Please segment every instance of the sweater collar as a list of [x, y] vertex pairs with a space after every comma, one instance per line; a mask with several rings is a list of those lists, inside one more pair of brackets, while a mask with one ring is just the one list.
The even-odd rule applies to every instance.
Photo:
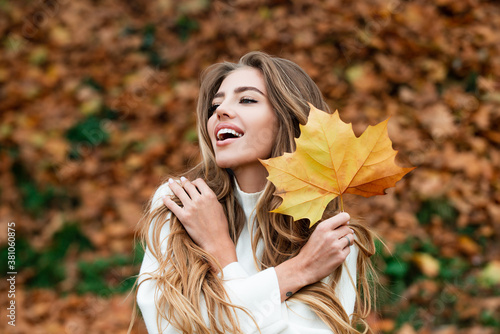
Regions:
[[260, 196], [263, 192], [263, 190], [258, 192], [252, 193], [247, 193], [241, 190], [236, 179], [237, 178], [234, 178], [235, 188], [235, 196], [242, 207], [245, 213], [247, 220], [249, 219], [250, 215], [255, 208]]

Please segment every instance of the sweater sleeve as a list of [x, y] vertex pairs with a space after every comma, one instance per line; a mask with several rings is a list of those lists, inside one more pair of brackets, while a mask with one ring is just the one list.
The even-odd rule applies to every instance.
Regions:
[[[226, 266], [220, 275], [223, 280], [223, 284], [231, 303], [245, 309], [252, 315], [253, 319], [241, 310], [235, 310], [243, 333], [251, 333], [258, 332], [256, 323], [261, 330], [267, 327], [267, 332], [279, 333], [286, 324], [280, 322], [281, 314], [280, 292], [277, 277], [273, 267], [249, 276], [237, 261]], [[151, 275], [158, 267], [158, 263], [148, 248], [146, 248], [139, 279], [140, 284], [137, 294], [137, 301], [149, 333], [180, 333], [173, 326], [169, 325], [167, 320], [161, 319], [159, 332], [157, 324], [157, 312], [155, 301], [157, 292], [155, 280], [151, 279]], [[152, 200], [151, 211], [163, 204], [161, 198], [162, 196], [173, 194], [167, 184], [163, 184], [156, 192]], [[168, 224], [165, 224], [161, 232], [162, 243], [161, 248], [162, 253], [166, 252], [166, 242], [169, 232]], [[206, 308], [203, 295], [200, 299], [203, 316], [207, 321]]]
[[282, 308], [280, 290], [276, 273], [274, 268], [269, 268], [252, 275], [248, 274], [239, 262], [234, 262], [223, 268], [223, 279], [225, 289], [232, 303], [243, 307], [252, 314], [252, 318], [244, 312], [240, 310], [236, 310], [242, 332], [247, 333], [254, 333], [258, 332], [258, 328], [267, 333], [279, 333], [287, 327], [287, 323], [282, 318]]

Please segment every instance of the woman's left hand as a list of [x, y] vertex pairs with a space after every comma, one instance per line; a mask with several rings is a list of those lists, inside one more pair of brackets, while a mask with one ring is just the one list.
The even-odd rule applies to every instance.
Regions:
[[215, 257], [223, 268], [228, 264], [237, 261], [235, 246], [230, 237], [227, 219], [222, 206], [217, 199], [215, 194], [202, 179], [197, 179], [191, 182], [182, 176], [180, 184], [169, 178], [169, 186], [174, 194], [179, 198], [182, 203], [182, 207], [176, 204], [172, 199], [167, 196], [163, 197], [163, 202], [167, 207], [179, 220], [195, 243], [203, 249]]

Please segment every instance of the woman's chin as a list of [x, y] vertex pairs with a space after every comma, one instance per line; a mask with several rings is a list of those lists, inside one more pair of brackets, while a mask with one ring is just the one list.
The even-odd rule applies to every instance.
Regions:
[[226, 168], [230, 168], [234, 167], [234, 161], [232, 161], [224, 159], [216, 159], [217, 166], [224, 169]]
[[222, 158], [216, 159], [216, 163], [218, 167], [225, 169], [230, 169], [234, 170], [239, 168], [241, 167], [248, 166], [249, 162], [243, 159], [235, 160], [235, 157], [228, 157], [226, 158]]

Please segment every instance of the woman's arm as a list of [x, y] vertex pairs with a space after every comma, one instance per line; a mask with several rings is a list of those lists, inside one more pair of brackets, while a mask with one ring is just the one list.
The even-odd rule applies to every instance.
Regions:
[[[237, 261], [235, 245], [229, 237], [228, 223], [221, 205], [213, 192], [201, 178], [191, 182], [185, 178], [181, 178], [181, 184], [170, 179], [168, 183], [172, 192], [181, 200], [183, 207], [179, 206], [167, 196], [162, 199], [164, 203], [179, 219], [194, 242], [217, 259], [222, 268], [231, 263]], [[280, 289], [280, 299], [283, 301], [304, 286], [317, 282], [327, 276], [343, 263], [350, 251], [350, 247], [354, 240], [353, 230], [348, 227], [350, 216], [346, 213], [341, 213], [320, 223], [300, 252], [296, 257], [285, 262], [276, 267], [276, 274], [278, 278]], [[212, 263], [212, 268], [217, 271], [216, 265]]]
[[[225, 286], [232, 303], [244, 307], [251, 312], [257, 321], [260, 328], [280, 326], [288, 326], [282, 320], [281, 303], [288, 298], [287, 293], [294, 293], [304, 286], [318, 281], [327, 276], [343, 263], [349, 252], [346, 235], [352, 241], [354, 240], [353, 231], [348, 227], [349, 215], [344, 213], [323, 221], [316, 229], [297, 257], [287, 261], [275, 268], [270, 268], [253, 275], [248, 275], [237, 261], [235, 246], [229, 236], [228, 224], [221, 205], [213, 192], [202, 179], [192, 181], [182, 178], [180, 184], [172, 180], [168, 184], [173, 193], [181, 200], [182, 206], [177, 205], [169, 196], [163, 197], [163, 202], [177, 217], [193, 240], [206, 251], [215, 257], [223, 269], [222, 275]], [[243, 320], [251, 329], [254, 325], [251, 321]], [[248, 319], [243, 313], [237, 312], [239, 318]], [[218, 271], [216, 265], [212, 264], [213, 271]]]
[[294, 293], [305, 286], [319, 281], [330, 274], [339, 266], [343, 263], [350, 252], [350, 247], [354, 240], [354, 235], [353, 230], [348, 227], [350, 217], [345, 211], [320, 223], [307, 242], [296, 257], [286, 261], [276, 267], [276, 273], [279, 280], [281, 301], [285, 300]]
[[[227, 265], [223, 265], [223, 269], [220, 274], [223, 279], [224, 287], [232, 303], [245, 308], [253, 315], [253, 320], [244, 312], [236, 310], [242, 331], [246, 333], [253, 333], [257, 331], [254, 320], [261, 329], [265, 328], [273, 333], [278, 332], [288, 325], [282, 321], [281, 305], [279, 294], [279, 287], [274, 268], [270, 268], [249, 276], [235, 258]], [[149, 333], [158, 333], [156, 320], [158, 313], [155, 303], [156, 285], [155, 280], [145, 280], [151, 276], [147, 273], [154, 272], [158, 267], [158, 262], [149, 249], [146, 250], [141, 269], [139, 281], [143, 282], [138, 289], [137, 300]], [[172, 184], [167, 183], [160, 186], [153, 197], [151, 208], [153, 210], [164, 204], [163, 198], [173, 195]], [[166, 245], [170, 227], [166, 224], [162, 227], [160, 239], [162, 243], [160, 246], [162, 254], [166, 252]], [[174, 327], [168, 324], [168, 320], [160, 318], [161, 333], [179, 333]], [[202, 295], [200, 301], [202, 309], [206, 312]], [[155, 227], [152, 223], [151, 230]]]

